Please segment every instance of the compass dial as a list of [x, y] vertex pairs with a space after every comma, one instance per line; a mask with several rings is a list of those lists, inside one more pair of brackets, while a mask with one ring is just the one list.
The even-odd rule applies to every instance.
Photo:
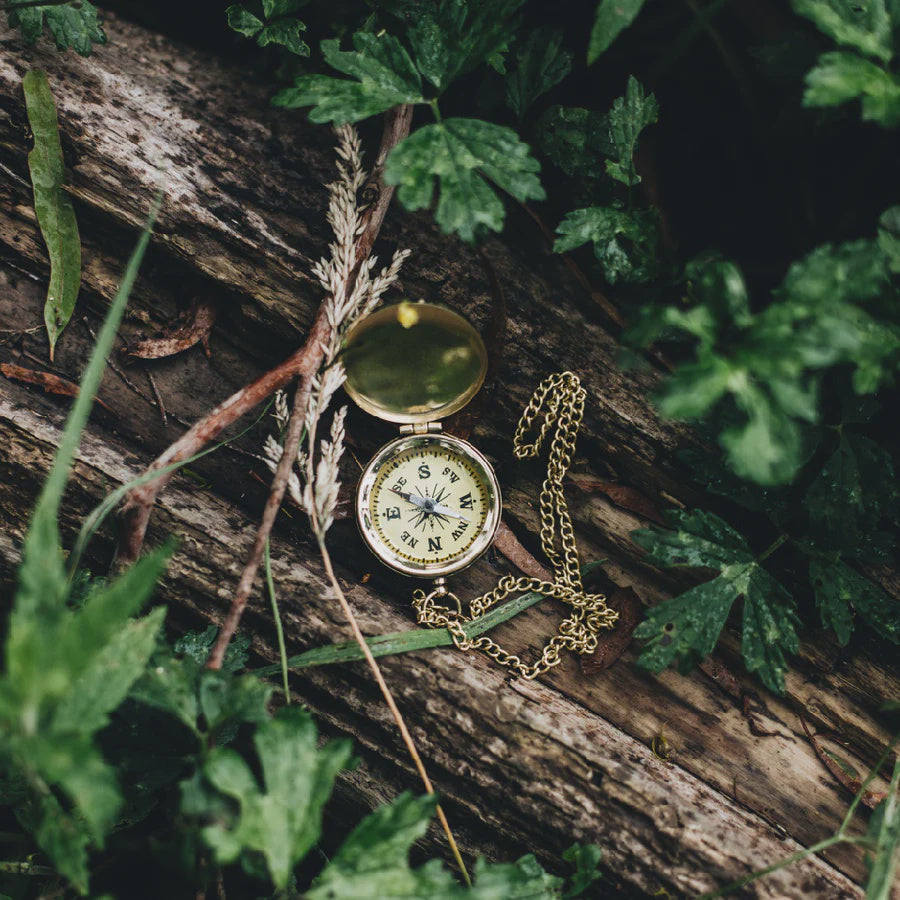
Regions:
[[499, 492], [494, 474], [486, 460], [473, 448], [463, 441], [445, 436], [420, 436], [400, 439], [386, 446], [370, 464], [363, 476], [358, 497], [358, 511], [364, 537], [376, 554], [389, 565], [408, 574], [438, 575], [463, 568], [483, 553], [493, 538], [499, 518]]

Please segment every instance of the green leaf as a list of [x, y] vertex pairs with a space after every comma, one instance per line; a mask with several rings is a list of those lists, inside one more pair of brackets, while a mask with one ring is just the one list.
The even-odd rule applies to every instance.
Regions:
[[97, 8], [87, 0], [77, 0], [77, 3], [56, 5], [43, 7], [47, 25], [55, 40], [57, 49], [63, 51], [71, 47], [80, 55], [86, 57], [91, 55], [93, 44], [105, 44], [107, 40], [106, 36], [99, 22]]
[[900, 274], [900, 206], [893, 206], [884, 212], [879, 219], [878, 228], [878, 245], [886, 261], [891, 272], [895, 275]]
[[385, 33], [356, 32], [353, 36], [353, 51], [340, 51], [338, 40], [324, 40], [320, 46], [326, 62], [335, 69], [355, 80], [341, 79], [319, 74], [299, 76], [294, 87], [279, 91], [272, 100], [275, 105], [292, 108], [312, 106], [309, 117], [312, 122], [341, 124], [358, 121], [385, 111], [399, 104], [423, 103], [421, 77], [407, 51], [397, 39]]
[[580, 179], [597, 179], [603, 170], [602, 160], [604, 155], [611, 155], [614, 149], [609, 137], [609, 126], [605, 115], [580, 107], [550, 106], [540, 118], [536, 129], [538, 146], [565, 174]]
[[490, 58], [496, 63], [496, 55], [506, 47], [513, 32], [511, 17], [525, 0], [479, 0], [470, 4], [467, 0], [441, 0], [441, 2], [424, 4], [417, 7], [408, 35], [418, 69], [426, 80], [441, 92], [456, 78], [473, 70], [476, 66]]
[[594, 24], [590, 35], [587, 58], [588, 65], [594, 63], [608, 48], [614, 41], [620, 33], [631, 25], [639, 13], [644, 4], [645, 0], [601, 0], [597, 7]]
[[658, 106], [654, 94], [645, 96], [643, 88], [634, 76], [629, 76], [625, 95], [616, 100], [607, 117], [615, 159], [606, 161], [606, 172], [613, 178], [629, 186], [637, 185], [641, 180], [634, 167], [633, 156], [640, 133], [647, 126], [657, 121], [658, 115]]
[[92, 732], [100, 730], [108, 723], [110, 713], [121, 705], [131, 687], [144, 671], [156, 645], [156, 640], [166, 613], [165, 608], [158, 608], [141, 620], [125, 624], [95, 655], [88, 667], [82, 672], [72, 687], [69, 702], [56, 708], [51, 728], [59, 732], [73, 731]]
[[253, 38], [261, 31], [264, 26], [263, 21], [253, 14], [240, 4], [235, 4], [227, 8], [226, 13], [226, 20], [229, 27], [234, 31], [248, 38]]
[[64, 51], [70, 47], [83, 56], [90, 56], [93, 44], [105, 44], [107, 39], [99, 22], [97, 8], [87, 0], [79, 0], [69, 3], [40, 5], [17, 9], [15, 0], [12, 1], [7, 9], [9, 26], [19, 28], [27, 44], [34, 44], [42, 32], [45, 20], [59, 50]]
[[300, 0], [262, 0], [264, 16], [270, 20], [274, 18], [291, 15], [299, 10], [303, 4]]
[[272, 24], [266, 25], [259, 34], [257, 38], [258, 45], [263, 47], [273, 43], [284, 47], [291, 52], [300, 56], [307, 57], [311, 54], [309, 48], [300, 35], [306, 30], [306, 25], [298, 19], [283, 19]]
[[657, 247], [659, 236], [658, 216], [654, 210], [623, 211], [610, 207], [589, 207], [568, 213], [557, 228], [558, 237], [554, 245], [554, 252], [566, 252], [589, 241], [593, 243], [594, 253], [608, 282], [642, 283], [652, 280], [658, 273]]
[[579, 896], [595, 881], [602, 877], [599, 868], [602, 857], [602, 851], [596, 845], [583, 845], [575, 843], [563, 853], [563, 859], [572, 864], [575, 870], [569, 878], [569, 883], [563, 896], [566, 900]]
[[[199, 665], [205, 665], [218, 634], [218, 627], [210, 624], [203, 632], [187, 632], [174, 643], [173, 650], [176, 655], [188, 657], [193, 660]], [[226, 672], [235, 672], [245, 668], [249, 655], [249, 647], [252, 639], [246, 634], [237, 633], [231, 641], [224, 657], [221, 669]]]
[[815, 593], [816, 602], [824, 625], [833, 628], [842, 647], [848, 642], [853, 630], [853, 611], [858, 612], [876, 633], [896, 644], [900, 644], [900, 603], [872, 582], [839, 560], [811, 559], [809, 574]]
[[779, 403], [773, 401], [772, 396], [754, 384], [736, 380], [733, 376], [728, 379], [736, 401], [746, 418], [743, 423], [721, 430], [719, 442], [728, 455], [730, 465], [738, 475], [768, 486], [786, 483], [792, 479], [804, 461], [805, 444], [800, 428]]
[[837, 44], [851, 46], [866, 54], [888, 62], [893, 56], [890, 19], [883, 0], [792, 0], [793, 9], [799, 14], [813, 21], [819, 29], [832, 38]]
[[900, 797], [897, 790], [900, 785], [900, 759], [895, 761], [892, 777], [885, 798], [876, 808], [869, 822], [868, 835], [875, 843], [875, 851], [871, 859], [867, 859], [870, 871], [866, 887], [866, 900], [890, 900], [895, 884], [895, 874], [900, 857]]
[[893, 127], [900, 124], [900, 79], [871, 61], [849, 52], [833, 52], [824, 54], [820, 57], [817, 64], [806, 76], [807, 87], [803, 100], [804, 105], [810, 107], [837, 106], [857, 98], [862, 100], [862, 119], [869, 121], [876, 121], [886, 127]]
[[34, 148], [28, 155], [29, 168], [34, 192], [35, 213], [50, 257], [50, 280], [44, 311], [44, 317], [50, 344], [50, 358], [52, 362], [56, 341], [72, 315], [79, 290], [81, 275], [81, 244], [74, 209], [68, 196], [63, 189], [65, 175], [55, 102], [45, 72], [33, 69], [24, 76], [23, 85], [29, 122], [34, 138]]
[[540, 168], [528, 148], [511, 129], [476, 119], [449, 119], [419, 129], [394, 148], [387, 160], [385, 174], [386, 183], [399, 185], [398, 196], [405, 207], [414, 210], [430, 205], [438, 185], [439, 196], [434, 217], [445, 233], [456, 232], [465, 240], [471, 242], [486, 230], [501, 231], [504, 219], [503, 203], [489, 185], [489, 181], [522, 202], [545, 197], [536, 173]]
[[474, 885], [469, 891], [463, 893], [462, 897], [474, 900], [529, 900], [536, 897], [540, 900], [551, 900], [560, 896], [563, 880], [544, 871], [533, 854], [527, 854], [513, 863], [488, 863], [482, 858], [477, 859], [474, 870]]
[[869, 438], [843, 430], [840, 443], [806, 491], [804, 506], [808, 514], [810, 534], [818, 545], [853, 555], [865, 549], [866, 538], [877, 526], [880, 518], [890, 509], [897, 495], [893, 458], [888, 451]]
[[247, 763], [234, 751], [218, 748], [210, 754], [203, 770], [207, 779], [222, 793], [236, 800], [240, 807], [239, 817], [231, 829], [218, 824], [205, 827], [202, 835], [220, 863], [234, 862], [246, 851], [257, 851], [263, 855], [275, 887], [283, 891], [288, 885], [293, 868], [319, 840], [323, 808], [338, 772], [348, 764], [351, 751], [348, 742], [336, 741], [317, 749], [317, 730], [308, 712], [292, 707], [280, 710], [277, 716], [259, 726], [253, 738], [262, 773], [262, 790]]
[[793, 600], [784, 587], [759, 565], [743, 538], [720, 518], [710, 513], [697, 510], [692, 512], [674, 512], [669, 515], [677, 530], [654, 528], [632, 532], [631, 538], [647, 551], [650, 561], [663, 566], [700, 566], [717, 570], [717, 577], [653, 607], [635, 632], [635, 638], [648, 641], [638, 661], [641, 666], [657, 673], [675, 661], [688, 663], [713, 651], [735, 601], [743, 597], [742, 651], [747, 669], [758, 674], [765, 685], [774, 691], [784, 692], [785, 652], [796, 653], [798, 648]]
[[411, 844], [425, 834], [436, 805], [436, 798], [427, 796], [418, 798], [406, 791], [389, 804], [377, 808], [354, 829], [322, 871], [307, 895], [311, 900], [363, 898], [440, 896], [455, 897], [463, 894], [450, 873], [435, 859], [416, 870], [411, 869], [408, 860]]
[[515, 70], [506, 74], [506, 102], [520, 120], [537, 99], [565, 78], [571, 70], [572, 54], [564, 48], [562, 30], [543, 28], [532, 31], [515, 53], [516, 63]]
[[246, 722], [261, 723], [269, 718], [267, 706], [273, 690], [273, 686], [251, 675], [236, 677], [227, 672], [202, 670], [199, 679], [199, 695], [200, 710], [205, 718], [207, 733], [215, 737], [220, 744], [228, 743], [239, 725]]

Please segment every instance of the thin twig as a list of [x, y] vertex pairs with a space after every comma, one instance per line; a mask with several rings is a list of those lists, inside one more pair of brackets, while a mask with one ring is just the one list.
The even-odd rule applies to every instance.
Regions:
[[[148, 470], [160, 469], [194, 455], [228, 427], [278, 390], [284, 388], [294, 377], [309, 378], [319, 369], [331, 332], [322, 305], [304, 345], [282, 363], [239, 390], [193, 426], [152, 463]], [[377, 182], [371, 180], [367, 188], [375, 196], [366, 214], [366, 226], [357, 243], [357, 267], [369, 254], [382, 224], [395, 189], [382, 183], [381, 174], [389, 152], [409, 133], [413, 108], [404, 105], [387, 111], [381, 145], [372, 176]], [[171, 472], [133, 490], [123, 503], [115, 565], [122, 567], [133, 564], [140, 555], [150, 515], [157, 496], [172, 477]]]
[[[320, 551], [328, 578], [347, 619], [358, 645], [363, 653], [377, 683], [399, 729], [404, 743], [428, 794], [433, 795], [434, 789], [415, 744], [397, 704], [376, 660], [360, 629], [355, 616], [336, 578], [324, 539], [321, 536], [318, 540]], [[436, 807], [436, 814], [448, 840], [453, 856], [466, 884], [470, 887], [472, 882], [443, 809], [438, 803]]]

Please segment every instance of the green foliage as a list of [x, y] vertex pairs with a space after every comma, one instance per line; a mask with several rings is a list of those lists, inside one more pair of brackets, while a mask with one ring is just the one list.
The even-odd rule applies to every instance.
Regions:
[[424, 78], [441, 93], [456, 79], [467, 74], [505, 49], [514, 31], [514, 14], [525, 0], [440, 0], [418, 6], [408, 36], [419, 70]]
[[121, 795], [114, 770], [104, 759], [94, 739], [140, 675], [152, 653], [165, 610], [159, 609], [139, 621], [130, 618], [145, 604], [168, 557], [167, 548], [153, 553], [110, 583], [95, 582], [77, 607], [71, 606], [57, 523], [59, 505], [69, 470], [149, 236], [149, 225], [131, 258], [82, 379], [80, 392], [73, 405], [51, 470], [34, 511], [23, 549], [18, 588], [6, 632], [5, 669], [0, 679], [0, 754], [6, 774], [3, 791], [5, 801], [13, 805], [20, 822], [60, 871], [81, 894], [88, 888], [87, 847], [101, 846], [120, 809]]
[[900, 77], [888, 66], [895, 54], [894, 32], [899, 23], [891, 20], [900, 10], [887, 10], [884, 0], [849, 3], [844, 0], [792, 0], [795, 10], [810, 19], [838, 44], [854, 49], [823, 53], [806, 77], [807, 89], [804, 96], [804, 105], [812, 107], [838, 106], [857, 98], [861, 100], [862, 118], [889, 127], [900, 125]]
[[[341, 50], [338, 39], [322, 41], [321, 48], [324, 62], [347, 78], [315, 73], [298, 76], [293, 87], [280, 90], [272, 100], [276, 105], [292, 108], [311, 107], [310, 120], [340, 124], [359, 121], [402, 104], [430, 104], [438, 121], [418, 129], [392, 150], [384, 170], [387, 182], [399, 185], [398, 198], [409, 209], [428, 207], [437, 195], [435, 218], [445, 232], [456, 232], [467, 242], [502, 228], [505, 216], [504, 206], [489, 182], [522, 202], [545, 197], [537, 175], [539, 165], [514, 130], [478, 119], [439, 117], [437, 98], [451, 83], [504, 49], [510, 37], [508, 17], [521, 5], [521, 0], [500, 0], [470, 5], [464, 0], [448, 0], [417, 10], [407, 33], [408, 46], [387, 32], [356, 31], [352, 37], [353, 50]], [[565, 75], [569, 59], [552, 40], [550, 48], [538, 46], [542, 38], [537, 35], [519, 49], [516, 71], [509, 76], [508, 87], [512, 105], [522, 113], [529, 103]], [[438, 93], [426, 99], [426, 84]]]
[[876, 57], [884, 62], [889, 62], [893, 54], [891, 22], [884, 0], [809, 0], [792, 0], [793, 10], [814, 22], [818, 28], [840, 45], [849, 46], [867, 55]]
[[317, 842], [321, 833], [322, 811], [337, 774], [349, 761], [351, 750], [349, 742], [337, 741], [317, 749], [317, 730], [308, 712], [295, 708], [284, 708], [273, 718], [259, 725], [253, 738], [262, 773], [263, 790], [247, 763], [235, 751], [218, 748], [211, 753], [203, 769], [204, 775], [217, 790], [239, 802], [240, 811], [236, 821], [229, 826], [216, 824], [204, 827], [203, 836], [220, 863], [234, 862], [246, 851], [263, 854], [275, 888], [286, 889], [293, 868]]
[[565, 78], [571, 71], [572, 54], [563, 47], [563, 33], [559, 30], [544, 28], [533, 30], [523, 42], [516, 48], [515, 57], [516, 64], [514, 69], [506, 73], [506, 102], [521, 120], [537, 99]]
[[393, 150], [387, 161], [385, 176], [387, 183], [399, 185], [398, 196], [408, 209], [417, 209], [429, 206], [437, 188], [439, 194], [434, 218], [445, 232], [456, 231], [465, 240], [470, 241], [486, 229], [497, 231], [502, 229], [504, 218], [503, 203], [488, 184], [488, 180], [520, 201], [543, 198], [544, 193], [536, 173], [540, 166], [512, 129], [475, 119], [448, 119], [441, 122], [420, 128]]
[[293, 87], [278, 92], [273, 99], [275, 105], [293, 108], [312, 106], [309, 116], [312, 122], [331, 122], [338, 124], [357, 121], [381, 113], [396, 105], [423, 103], [421, 77], [408, 52], [397, 39], [385, 33], [376, 35], [366, 32], [356, 32], [353, 36], [353, 50], [343, 52], [337, 39], [322, 41], [321, 48], [324, 60], [333, 68], [351, 78], [342, 79], [316, 74], [299, 76]]
[[263, 47], [274, 44], [282, 46], [293, 54], [304, 57], [309, 56], [309, 48], [301, 36], [307, 26], [293, 15], [302, 5], [301, 0], [263, 0], [263, 14], [265, 22], [240, 4], [229, 6], [226, 11], [227, 23], [231, 29], [247, 38], [255, 38], [258, 46]]
[[768, 688], [780, 692], [784, 691], [785, 652], [796, 653], [798, 648], [794, 602], [787, 590], [764, 569], [741, 535], [714, 514], [697, 510], [692, 512], [672, 512], [669, 519], [676, 530], [653, 528], [632, 532], [632, 539], [647, 551], [649, 560], [657, 565], [714, 568], [718, 576], [652, 608], [634, 636], [648, 642], [639, 660], [639, 664], [656, 673], [676, 660], [687, 664], [712, 653], [735, 601], [743, 598], [742, 651], [748, 671], [757, 672]]
[[71, 48], [84, 57], [90, 56], [94, 44], [105, 44], [107, 39], [99, 21], [97, 8], [87, 0], [76, 0], [66, 3], [30, 6], [16, 9], [16, 0], [10, 0], [6, 10], [10, 27], [19, 28], [26, 43], [31, 45], [36, 42], [46, 24], [56, 43], [57, 49], [61, 51]]
[[554, 244], [554, 252], [566, 252], [588, 242], [593, 244], [594, 254], [606, 280], [612, 285], [619, 281], [638, 283], [651, 281], [658, 273], [658, 217], [655, 210], [639, 210], [631, 212], [611, 207], [590, 207], [572, 211], [566, 215], [557, 228], [558, 237]]
[[600, 0], [596, 12], [595, 20], [590, 35], [587, 59], [589, 64], [595, 62], [608, 48], [623, 30], [630, 26], [637, 16], [644, 5], [645, 0]]
[[631, 339], [645, 345], [665, 332], [684, 332], [696, 341], [693, 360], [680, 365], [657, 397], [661, 411], [675, 418], [699, 418], [721, 410], [726, 403], [734, 423], [721, 430], [719, 440], [735, 473], [767, 486], [791, 481], [808, 456], [803, 424], [820, 421], [818, 398], [823, 373], [840, 364], [851, 367], [854, 386], [859, 393], [871, 393], [894, 380], [900, 353], [900, 326], [879, 312], [897, 292], [890, 278], [890, 259], [878, 241], [856, 241], [841, 245], [820, 247], [790, 268], [771, 305], [759, 313], [751, 313], [744, 277], [732, 263], [716, 259], [697, 260], [685, 269], [689, 307], [656, 307], [643, 311], [630, 333]]
[[80, 286], [81, 274], [81, 248], [78, 227], [72, 202], [64, 190], [65, 174], [58, 126], [56, 106], [45, 71], [33, 70], [26, 73], [22, 80], [29, 123], [34, 139], [34, 148], [28, 155], [29, 168], [34, 194], [34, 208], [50, 259], [50, 277], [44, 315], [50, 346], [50, 359], [53, 360], [56, 341], [73, 313]]
[[606, 160], [606, 171], [613, 178], [629, 187], [638, 184], [641, 180], [634, 167], [634, 154], [639, 136], [643, 129], [658, 120], [658, 104], [653, 94], [645, 96], [644, 89], [634, 76], [629, 76], [625, 95], [617, 99], [607, 117], [607, 121], [613, 150], [612, 159]]

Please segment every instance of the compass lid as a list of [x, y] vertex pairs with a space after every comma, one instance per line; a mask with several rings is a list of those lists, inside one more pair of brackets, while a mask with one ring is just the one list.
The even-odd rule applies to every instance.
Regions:
[[345, 368], [347, 379], [344, 387], [353, 400], [364, 410], [386, 421], [408, 424], [436, 421], [459, 410], [469, 402], [483, 383], [487, 368], [487, 353], [482, 339], [466, 319], [444, 306], [422, 302], [403, 302], [381, 308], [355, 324], [346, 336], [340, 358]]

